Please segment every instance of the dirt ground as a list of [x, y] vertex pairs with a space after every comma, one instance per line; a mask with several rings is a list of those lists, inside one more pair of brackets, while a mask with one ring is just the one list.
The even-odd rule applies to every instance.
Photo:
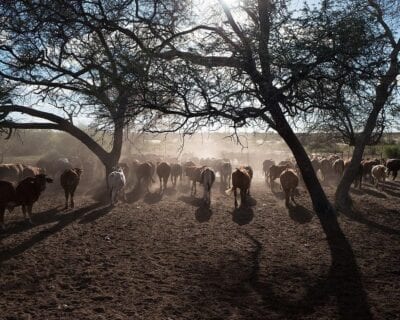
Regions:
[[[362, 191], [352, 190], [356, 209], [350, 214], [339, 214], [339, 222], [355, 261], [350, 263], [355, 276], [343, 273], [334, 265], [332, 256], [341, 257], [341, 249], [329, 245], [318, 219], [312, 211], [308, 195], [301, 187], [296, 206], [289, 210], [285, 208], [281, 192], [273, 194], [262, 181], [253, 184], [251, 207], [233, 211], [233, 198], [221, 192], [217, 183], [213, 188], [211, 210], [203, 208], [201, 200], [190, 197], [188, 193], [170, 189], [161, 197], [154, 186], [152, 193], [139, 197], [134, 192], [128, 193], [128, 201], [112, 208], [83, 195], [85, 191], [79, 186], [75, 209], [63, 210], [64, 200], [60, 192], [46, 191], [34, 208], [34, 226], [23, 223], [20, 208], [6, 215], [7, 230], [0, 234], [0, 319], [268, 319], [400, 319], [400, 182], [388, 182], [385, 191], [378, 191], [368, 184]], [[334, 189], [326, 186], [327, 193], [332, 196]]]

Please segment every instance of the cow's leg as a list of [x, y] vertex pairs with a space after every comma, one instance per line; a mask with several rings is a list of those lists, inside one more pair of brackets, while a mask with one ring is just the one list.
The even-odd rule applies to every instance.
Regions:
[[28, 204], [27, 207], [27, 209], [29, 220], [30, 223], [33, 224], [32, 217], [32, 208], [33, 204]]
[[68, 203], [69, 191], [66, 189], [64, 189], [65, 197], [65, 209], [69, 208], [68, 207]]
[[285, 203], [286, 207], [289, 207], [289, 192], [291, 191], [287, 190], [284, 190], [285, 196]]
[[164, 180], [164, 190], [168, 189], [167, 188], [168, 177], [165, 177]]
[[237, 196], [237, 189], [235, 188], [233, 188], [234, 198], [234, 203], [236, 209], [238, 207]]
[[159, 178], [160, 186], [159, 190], [160, 194], [162, 191], [162, 178], [160, 175]]
[[393, 182], [395, 180], [397, 176], [398, 170], [393, 170]]
[[70, 196], [71, 208], [74, 208], [74, 196], [75, 188], [73, 188], [70, 193]]
[[5, 228], [4, 220], [5, 210], [6, 209], [5, 206], [1, 205], [3, 206], [0, 206], [0, 226], [3, 231]]
[[241, 207], [244, 207], [246, 204], [246, 198], [248, 191], [248, 190], [240, 188], [241, 205]]
[[24, 220], [27, 220], [26, 211], [26, 206], [24, 205], [22, 205], [21, 209], [22, 207], [22, 211], [24, 216]]
[[294, 188], [292, 189], [291, 190], [291, 200], [295, 203], [294, 195], [295, 191], [295, 188]]

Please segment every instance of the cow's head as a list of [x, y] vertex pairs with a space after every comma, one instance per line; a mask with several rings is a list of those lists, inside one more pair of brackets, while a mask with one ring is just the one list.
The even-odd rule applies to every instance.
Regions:
[[79, 177], [80, 177], [83, 172], [83, 169], [79, 168], [74, 168], [74, 170]]
[[44, 174], [37, 174], [39, 175], [35, 175], [35, 184], [40, 187], [40, 191], [44, 191], [46, 187], [46, 183], [52, 183], [53, 181], [53, 179], [48, 177]]

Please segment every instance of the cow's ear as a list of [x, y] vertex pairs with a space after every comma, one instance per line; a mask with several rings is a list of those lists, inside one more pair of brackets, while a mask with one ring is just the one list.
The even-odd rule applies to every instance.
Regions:
[[53, 183], [53, 179], [49, 178], [46, 178], [46, 182], [49, 183]]

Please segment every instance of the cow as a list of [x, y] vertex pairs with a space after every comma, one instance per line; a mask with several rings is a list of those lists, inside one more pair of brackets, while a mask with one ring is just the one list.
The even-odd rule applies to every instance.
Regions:
[[171, 165], [171, 180], [173, 187], [175, 187], [177, 182], [177, 178], [179, 177], [181, 182], [182, 180], [182, 166], [180, 165], [181, 164], [175, 163]]
[[232, 167], [230, 162], [221, 162], [219, 165], [219, 170], [221, 177], [221, 184], [229, 188], [230, 186], [231, 181]]
[[156, 171], [159, 178], [160, 184], [160, 193], [161, 193], [166, 190], [167, 186], [167, 184], [171, 171], [171, 167], [168, 163], [164, 162], [160, 162], [162, 163], [158, 163], [157, 166]]
[[276, 179], [280, 177], [280, 175], [284, 170], [288, 168], [287, 164], [283, 165], [273, 165], [270, 167], [269, 174], [269, 178], [271, 191], [273, 191], [273, 184]]
[[195, 196], [197, 191], [196, 183], [198, 182], [202, 183], [201, 176], [202, 171], [207, 167], [201, 166], [188, 166], [185, 168], [186, 174], [186, 175], [189, 179], [189, 182], [192, 181], [191, 192], [191, 196]]
[[236, 209], [238, 207], [237, 196], [237, 188], [241, 189], [240, 190], [241, 206], [245, 206], [247, 202], [246, 199], [248, 191], [249, 187], [250, 189], [251, 178], [248, 170], [243, 167], [239, 167], [241, 168], [236, 168], [236, 169], [232, 174], [232, 186], [230, 189], [226, 190], [226, 194], [229, 195], [233, 192], [234, 194], [234, 205]]
[[379, 184], [379, 182], [383, 182], [382, 187], [382, 191], [384, 187], [383, 184], [385, 183], [386, 175], [386, 170], [387, 168], [383, 165], [376, 165], [372, 167], [371, 171], [371, 175], [374, 180], [374, 184], [378, 190]]
[[326, 158], [324, 158], [320, 160], [320, 170], [323, 181], [327, 181], [333, 174], [333, 170], [331, 161]]
[[4, 221], [4, 217], [6, 208], [10, 210], [15, 206], [16, 206], [16, 193], [14, 185], [11, 182], [7, 181], [0, 180], [0, 226], [4, 231], [5, 226]]
[[388, 159], [386, 162], [387, 171], [388, 175], [392, 174], [393, 180], [393, 181], [396, 179], [398, 171], [400, 170], [400, 159]]
[[32, 209], [33, 205], [39, 198], [41, 194], [45, 189], [47, 183], [52, 183], [53, 179], [49, 178], [44, 174], [39, 174], [32, 177], [28, 177], [21, 181], [17, 186], [15, 190], [16, 194], [16, 206], [22, 206], [22, 211], [26, 220], [26, 213], [28, 213], [29, 222], [32, 223]]
[[201, 182], [203, 185], [204, 190], [203, 199], [204, 201], [207, 205], [209, 207], [211, 203], [211, 188], [213, 184], [215, 181], [215, 174], [213, 170], [207, 167], [205, 167], [201, 172]]
[[342, 177], [344, 170], [344, 160], [342, 159], [336, 159], [333, 163], [332, 168], [333, 166], [333, 170], [337, 178], [338, 178]]
[[280, 178], [281, 187], [285, 194], [285, 203], [286, 207], [289, 207], [290, 203], [290, 199], [294, 202], [295, 202], [294, 197], [294, 193], [299, 183], [299, 179], [297, 174], [296, 173], [293, 169], [287, 168], [281, 173], [279, 178]]
[[68, 209], [68, 199], [70, 196], [70, 202], [71, 208], [74, 208], [74, 201], [73, 199], [75, 191], [79, 183], [81, 174], [82, 174], [83, 170], [79, 168], [74, 168], [72, 169], [68, 169], [63, 172], [60, 177], [60, 183], [63, 189], [64, 189], [65, 197], [65, 209]]
[[[248, 173], [250, 177], [250, 184], [251, 186], [251, 182], [253, 178], [253, 170], [251, 166], [244, 166], [244, 169], [247, 170]], [[247, 190], [247, 195], [251, 196], [250, 195], [250, 185], [249, 188]]]
[[362, 160], [361, 163], [363, 170], [363, 177], [365, 180], [368, 175], [372, 184], [373, 182], [374, 184], [374, 180], [371, 173], [372, 167], [380, 164], [380, 160], [376, 159], [372, 159], [374, 160]]
[[33, 177], [40, 174], [45, 174], [46, 172], [44, 168], [28, 165], [21, 165], [23, 166], [22, 175], [22, 179], [24, 179], [28, 177]]
[[262, 169], [264, 173], [266, 183], [267, 181], [268, 183], [268, 178], [269, 170], [272, 165], [275, 165], [275, 161], [268, 159], [263, 161], [263, 167]]
[[24, 165], [20, 164], [0, 164], [0, 180], [4, 180], [14, 182], [18, 182], [22, 180], [23, 179], [23, 175]]
[[113, 206], [118, 200], [118, 196], [122, 191], [123, 193], [124, 200], [126, 200], [124, 190], [123, 190], [126, 184], [126, 179], [124, 174], [123, 169], [118, 167], [108, 175], [107, 179], [110, 195], [111, 205]]
[[149, 191], [149, 187], [154, 180], [153, 179], [154, 169], [154, 165], [150, 161], [146, 161], [137, 165], [133, 168], [137, 178], [137, 186], [139, 189], [142, 185], [143, 182], [147, 191], [148, 193]]

